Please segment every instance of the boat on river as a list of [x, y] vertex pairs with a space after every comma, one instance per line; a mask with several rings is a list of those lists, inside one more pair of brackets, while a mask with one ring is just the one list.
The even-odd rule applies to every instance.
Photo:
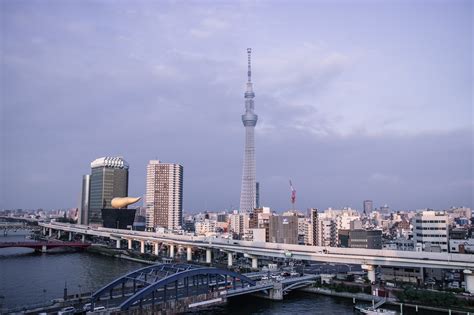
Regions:
[[356, 306], [355, 309], [359, 314], [376, 315], [397, 315], [399, 314], [397, 311], [380, 308], [373, 308], [372, 306], [368, 307], [360, 306]]

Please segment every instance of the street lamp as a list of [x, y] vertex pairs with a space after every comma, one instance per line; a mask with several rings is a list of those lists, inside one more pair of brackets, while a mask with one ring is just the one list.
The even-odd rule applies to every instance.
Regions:
[[46, 294], [47, 290], [45, 289], [43, 289], [43, 300], [45, 304], [46, 302]]

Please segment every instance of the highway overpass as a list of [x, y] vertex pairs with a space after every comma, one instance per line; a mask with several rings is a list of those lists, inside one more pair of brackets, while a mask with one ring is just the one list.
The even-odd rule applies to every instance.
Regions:
[[170, 257], [174, 258], [175, 246], [186, 248], [188, 261], [192, 261], [192, 248], [198, 248], [206, 250], [206, 260], [209, 264], [212, 259], [212, 250], [216, 249], [228, 253], [228, 265], [232, 266], [232, 253], [242, 253], [245, 257], [252, 258], [252, 267], [257, 268], [258, 257], [290, 258], [309, 261], [348, 264], [360, 264], [368, 272], [369, 280], [375, 281], [375, 272], [374, 267], [380, 266], [452, 269], [461, 269], [465, 270], [467, 288], [469, 292], [474, 292], [474, 255], [470, 254], [441, 253], [385, 250], [328, 247], [299, 245], [231, 240], [198, 236], [168, 234], [101, 228], [92, 228], [88, 226], [53, 222], [51, 223], [38, 223], [44, 230], [68, 232], [83, 235], [89, 235], [109, 238], [117, 241], [119, 248], [122, 240], [128, 241], [128, 248], [132, 248], [132, 242], [140, 242], [141, 251], [144, 252], [146, 242], [153, 245], [156, 254], [161, 243], [169, 246]]

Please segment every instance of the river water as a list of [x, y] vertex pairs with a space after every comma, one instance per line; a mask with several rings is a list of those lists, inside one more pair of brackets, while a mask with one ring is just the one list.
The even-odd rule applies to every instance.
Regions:
[[[83, 252], [71, 252], [40, 254], [28, 249], [10, 248], [8, 249], [0, 249], [0, 310], [2, 303], [5, 308], [10, 308], [42, 302], [63, 296], [65, 286], [70, 294], [94, 291], [121, 275], [144, 266], [141, 263]], [[198, 314], [349, 314], [353, 314], [352, 300], [317, 295], [309, 293], [293, 292], [285, 297], [284, 301], [271, 301], [248, 296], [233, 298], [226, 305], [214, 306]], [[16, 233], [5, 236], [0, 236], [0, 242], [25, 241], [25, 234]]]

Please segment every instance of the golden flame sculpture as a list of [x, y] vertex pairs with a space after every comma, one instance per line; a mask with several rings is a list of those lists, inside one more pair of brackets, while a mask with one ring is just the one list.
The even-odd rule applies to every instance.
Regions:
[[136, 198], [130, 197], [116, 197], [111, 200], [111, 204], [113, 208], [119, 209], [127, 207], [129, 205], [133, 204], [137, 202], [142, 198], [140, 197]]

